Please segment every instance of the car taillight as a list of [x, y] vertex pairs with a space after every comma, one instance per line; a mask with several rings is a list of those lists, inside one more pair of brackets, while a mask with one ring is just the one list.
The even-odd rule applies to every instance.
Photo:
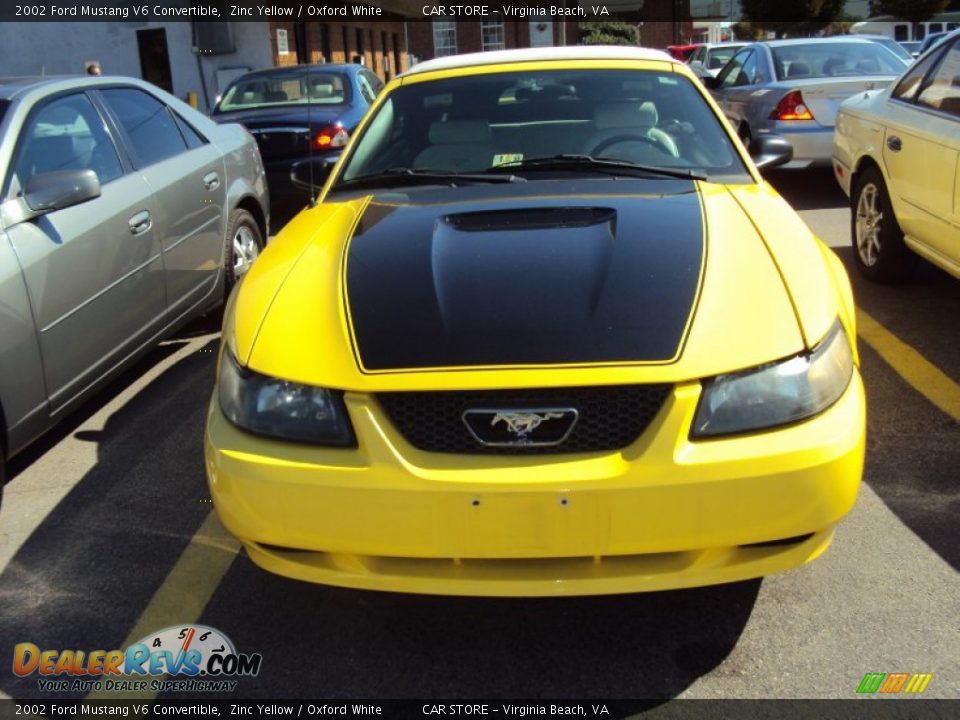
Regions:
[[343, 127], [337, 126], [330, 126], [321, 130], [314, 136], [312, 141], [315, 149], [325, 150], [333, 148], [339, 148], [345, 146], [349, 139], [349, 134]]
[[800, 90], [793, 90], [783, 97], [770, 115], [770, 119], [783, 121], [804, 120], [813, 120], [814, 118], [809, 109], [804, 102]]

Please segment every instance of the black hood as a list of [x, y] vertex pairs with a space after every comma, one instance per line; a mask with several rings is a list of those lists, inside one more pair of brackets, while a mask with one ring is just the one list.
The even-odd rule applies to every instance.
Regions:
[[705, 252], [705, 236], [699, 197], [692, 182], [683, 180], [619, 180], [582, 182], [577, 190], [554, 182], [529, 183], [519, 198], [515, 184], [464, 189], [459, 203], [449, 203], [450, 191], [412, 193], [396, 205], [394, 197], [373, 197], [350, 240], [346, 262], [346, 291], [355, 349], [361, 368], [372, 371], [460, 367], [638, 362], [669, 362], [678, 356], [698, 293]]

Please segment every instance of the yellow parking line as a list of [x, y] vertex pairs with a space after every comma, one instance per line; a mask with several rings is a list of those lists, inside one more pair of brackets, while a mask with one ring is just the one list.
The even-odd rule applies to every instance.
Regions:
[[932, 403], [955, 420], [960, 422], [960, 385], [941, 371], [916, 350], [899, 339], [868, 314], [861, 309], [857, 308], [858, 335], [867, 343], [905, 380]]
[[[173, 625], [196, 623], [240, 549], [240, 543], [223, 528], [215, 512], [211, 511], [191, 539], [189, 544], [143, 611], [120, 649], [124, 649], [151, 633]], [[98, 700], [121, 697], [125, 699], [153, 699], [157, 692], [120, 692], [103, 689], [89, 693], [85, 699]], [[114, 679], [163, 680], [161, 677], [137, 676], [133, 678], [123, 677]]]

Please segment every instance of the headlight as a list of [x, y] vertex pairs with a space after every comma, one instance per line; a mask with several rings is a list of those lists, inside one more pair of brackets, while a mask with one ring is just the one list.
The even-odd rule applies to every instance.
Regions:
[[229, 350], [225, 348], [222, 354], [219, 379], [219, 402], [224, 415], [239, 428], [255, 434], [291, 441], [341, 447], [356, 447], [356, 442], [343, 400], [342, 392], [269, 377], [239, 366]]
[[845, 390], [853, 373], [853, 358], [846, 334], [838, 321], [824, 339], [812, 352], [738, 373], [721, 375], [706, 382], [693, 425], [693, 437], [705, 437], [740, 433], [784, 425], [810, 417], [824, 410], [838, 400]]

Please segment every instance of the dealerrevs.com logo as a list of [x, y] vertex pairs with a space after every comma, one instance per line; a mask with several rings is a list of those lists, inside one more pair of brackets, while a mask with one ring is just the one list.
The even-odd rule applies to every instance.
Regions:
[[30, 642], [19, 643], [14, 648], [13, 671], [19, 678], [38, 674], [38, 686], [41, 691], [185, 691], [233, 691], [237, 685], [236, 677], [258, 675], [262, 660], [261, 653], [238, 653], [230, 639], [215, 628], [199, 625], [171, 626], [150, 635], [122, 650], [71, 650], [43, 649]]

